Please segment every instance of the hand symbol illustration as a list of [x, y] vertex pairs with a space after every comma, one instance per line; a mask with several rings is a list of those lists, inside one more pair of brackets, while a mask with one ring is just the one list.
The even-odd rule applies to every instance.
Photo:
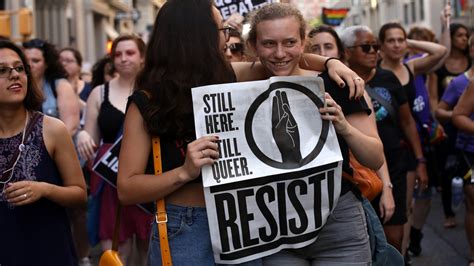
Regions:
[[287, 96], [285, 92], [276, 91], [274, 98], [273, 96], [272, 111], [272, 135], [282, 155], [283, 163], [298, 164], [301, 162], [302, 158], [300, 148], [300, 139], [298, 127], [296, 121], [292, 115]]

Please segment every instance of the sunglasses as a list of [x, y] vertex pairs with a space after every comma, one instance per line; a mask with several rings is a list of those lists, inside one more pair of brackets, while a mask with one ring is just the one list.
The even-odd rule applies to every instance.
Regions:
[[346, 48], [354, 48], [361, 47], [362, 51], [365, 53], [369, 53], [371, 50], [372, 47], [376, 53], [380, 48], [380, 45], [378, 44], [363, 44], [361, 45], [357, 45], [349, 47]]
[[32, 40], [25, 42], [22, 43], [23, 47], [27, 49], [32, 48], [42, 49], [46, 42], [40, 39], [32, 39]]
[[226, 46], [224, 50], [226, 52], [228, 48], [233, 55], [238, 54], [243, 52], [244, 48], [244, 44], [242, 43], [233, 43]]

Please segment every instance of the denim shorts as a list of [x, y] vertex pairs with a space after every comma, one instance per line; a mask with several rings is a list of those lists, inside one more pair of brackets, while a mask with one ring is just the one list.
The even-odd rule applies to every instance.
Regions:
[[[166, 208], [168, 220], [167, 225], [168, 237], [173, 265], [204, 265], [215, 265], [211, 242], [206, 209], [199, 207], [186, 207], [169, 204], [167, 204]], [[148, 265], [153, 266], [162, 265], [161, 253], [159, 236], [156, 221], [153, 223], [148, 254]], [[239, 265], [252, 266], [261, 266], [261, 260], [255, 260]]]
[[318, 238], [313, 244], [299, 249], [290, 249], [284, 250], [264, 258], [263, 265], [291, 265], [293, 266], [306, 265], [370, 265], [372, 260], [368, 234], [366, 224], [366, 216], [361, 201], [350, 191], [340, 197], [338, 202], [333, 212], [329, 217], [327, 222], [322, 229]]

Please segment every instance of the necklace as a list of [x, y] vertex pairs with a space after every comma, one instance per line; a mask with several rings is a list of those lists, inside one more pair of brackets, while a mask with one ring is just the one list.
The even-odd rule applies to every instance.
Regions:
[[7, 180], [3, 181], [4, 180], [0, 180], [0, 184], [4, 185], [3, 186], [2, 193], [3, 194], [5, 188], [5, 184], [9, 183], [13, 177], [14, 169], [16, 166], [21, 156], [21, 154], [24, 150], [25, 146], [24, 144], [25, 138], [25, 132], [27, 127], [29, 116], [28, 111], [26, 111], [26, 116], [25, 123], [24, 127], [22, 131], [22, 135], [21, 142], [18, 147], [19, 152], [17, 157], [15, 159], [14, 163], [12, 167], [2, 172], [2, 175], [10, 171], [12, 171], [11, 172]]

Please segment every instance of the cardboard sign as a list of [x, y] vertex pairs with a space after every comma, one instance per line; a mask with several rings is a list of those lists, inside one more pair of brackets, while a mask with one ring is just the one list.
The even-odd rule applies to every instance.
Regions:
[[314, 77], [273, 77], [268, 80], [252, 82], [224, 84], [193, 88], [192, 93], [196, 132], [198, 138], [205, 135], [219, 135], [219, 159], [211, 166], [203, 167], [202, 172], [206, 204], [213, 248], [216, 263], [230, 264], [241, 263], [272, 254], [286, 248], [299, 248], [313, 243], [338, 199], [341, 187], [342, 157], [334, 128], [330, 122], [321, 119], [319, 108], [324, 107], [324, 87], [322, 79]]

